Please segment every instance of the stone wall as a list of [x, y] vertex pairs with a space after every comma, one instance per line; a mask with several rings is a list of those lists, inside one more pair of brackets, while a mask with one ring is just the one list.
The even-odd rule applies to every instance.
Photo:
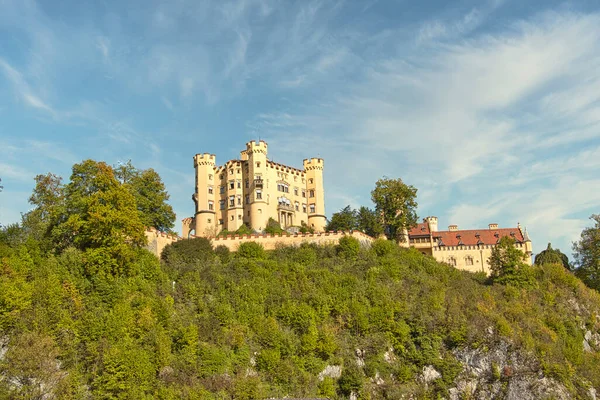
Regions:
[[274, 235], [264, 234], [238, 235], [232, 235], [225, 237], [213, 238], [212, 243], [214, 247], [224, 245], [232, 251], [236, 251], [241, 243], [254, 241], [260, 244], [267, 250], [274, 250], [278, 245], [291, 246], [298, 246], [303, 243], [312, 243], [320, 245], [337, 244], [342, 237], [349, 236], [356, 238], [363, 246], [368, 247], [375, 239], [359, 231], [351, 231], [349, 232], [326, 232], [310, 234], [311, 233], [303, 234], [286, 234], [286, 233]]
[[166, 245], [170, 244], [182, 239], [176, 235], [172, 235], [160, 232], [153, 228], [147, 228], [145, 232], [146, 237], [148, 242], [146, 248], [155, 255], [160, 258], [162, 251]]

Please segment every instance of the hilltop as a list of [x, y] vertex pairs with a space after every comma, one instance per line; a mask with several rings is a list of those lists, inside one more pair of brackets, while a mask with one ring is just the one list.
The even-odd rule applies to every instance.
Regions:
[[73, 247], [58, 254], [43, 254], [35, 240], [6, 230], [2, 235], [0, 284], [0, 398], [41, 394], [62, 398], [160, 398], [237, 399], [299, 397], [350, 398], [593, 398], [594, 388], [600, 388], [600, 297], [559, 264], [531, 268], [535, 280], [527, 287], [493, 284], [484, 276], [456, 270], [412, 249], [403, 249], [378, 239], [369, 250], [350, 239], [333, 246], [281, 247], [268, 253], [254, 243], [245, 244], [234, 254], [203, 239], [188, 240], [166, 247], [162, 263], [145, 250], [138, 250], [127, 275], [86, 274], [86, 255]]

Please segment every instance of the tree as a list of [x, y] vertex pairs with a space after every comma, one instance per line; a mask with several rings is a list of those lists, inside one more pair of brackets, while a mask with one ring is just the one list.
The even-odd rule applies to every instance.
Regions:
[[585, 228], [582, 232], [579, 240], [573, 244], [575, 273], [586, 285], [600, 291], [600, 214], [594, 214], [589, 218], [594, 222], [594, 226]]
[[488, 261], [491, 269], [491, 276], [494, 282], [505, 284], [511, 284], [517, 286], [531, 286], [534, 282], [534, 278], [531, 273], [529, 266], [525, 262], [527, 255], [515, 247], [515, 240], [510, 237], [506, 236], [501, 238], [496, 246], [492, 250], [491, 255]]
[[376, 211], [371, 209], [367, 207], [361, 206], [359, 210], [356, 213], [357, 225], [357, 229], [363, 232], [372, 237], [376, 238], [380, 236], [383, 232], [383, 227], [380, 222], [378, 217]]
[[416, 225], [418, 218], [416, 212], [417, 205], [416, 198], [417, 189], [410, 185], [406, 185], [401, 179], [392, 179], [384, 177], [376, 182], [376, 188], [371, 192], [372, 200], [376, 207], [376, 212], [381, 221], [388, 239], [404, 241], [407, 240], [403, 232]]
[[37, 175], [34, 179], [36, 184], [28, 202], [36, 207], [27, 213], [23, 214], [22, 223], [24, 230], [38, 241], [43, 242], [45, 247], [51, 246], [51, 242], [53, 231], [58, 225], [66, 220], [65, 199], [65, 188], [61, 177], [51, 173], [43, 175]]
[[113, 167], [116, 179], [130, 191], [135, 198], [137, 207], [142, 223], [148, 227], [153, 227], [162, 232], [170, 232], [173, 227], [176, 216], [172, 208], [167, 202], [170, 197], [158, 173], [152, 169], [140, 170], [134, 167], [130, 159], [126, 164], [120, 163]]
[[563, 265], [566, 269], [570, 270], [571, 268], [569, 262], [568, 257], [564, 254], [558, 249], [554, 249], [551, 247], [551, 243], [548, 243], [547, 249], [543, 251], [536, 255], [535, 260], [535, 264], [541, 266], [547, 264], [559, 264]]
[[280, 234], [284, 232], [284, 231], [281, 227], [279, 222], [278, 222], [272, 218], [269, 218], [269, 219], [266, 226], [265, 231], [266, 234]]
[[91, 160], [87, 160], [73, 166], [70, 182], [65, 188], [66, 198], [65, 206], [68, 217], [66, 221], [57, 227], [65, 241], [87, 252], [88, 263], [91, 268], [88, 272], [93, 273], [99, 268], [104, 269], [113, 274], [126, 273], [135, 256], [134, 249], [140, 247], [146, 243], [144, 228], [136, 208], [135, 197], [115, 178], [112, 168], [105, 163]]
[[353, 230], [357, 229], [357, 212], [348, 205], [338, 212], [333, 214], [331, 219], [326, 227], [326, 231], [346, 231]]

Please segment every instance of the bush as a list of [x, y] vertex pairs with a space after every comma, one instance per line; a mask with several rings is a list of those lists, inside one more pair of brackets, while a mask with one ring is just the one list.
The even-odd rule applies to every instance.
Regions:
[[392, 241], [380, 238], [372, 242], [371, 248], [372, 252], [376, 254], [379, 258], [389, 254], [393, 253], [396, 249], [398, 245]]
[[349, 236], [345, 236], [340, 238], [338, 247], [337, 248], [338, 254], [344, 258], [351, 260], [356, 259], [360, 251], [360, 242], [356, 238]]
[[217, 245], [219, 246], [215, 247], [214, 252], [219, 258], [223, 264], [227, 263], [230, 259], [231, 253], [228, 247], [224, 245]]
[[251, 259], [264, 259], [266, 255], [265, 251], [262, 245], [258, 243], [254, 242], [247, 242], [240, 244], [237, 253], [239, 257]]
[[267, 225], [265, 229], [265, 233], [270, 234], [279, 234], [284, 232], [279, 223], [272, 218], [269, 218]]
[[205, 238], [192, 238], [194, 239], [181, 240], [168, 245], [164, 248], [161, 254], [161, 259], [169, 265], [173, 265], [173, 263], [178, 262], [187, 265], [192, 265], [212, 259], [214, 254], [211, 242]]

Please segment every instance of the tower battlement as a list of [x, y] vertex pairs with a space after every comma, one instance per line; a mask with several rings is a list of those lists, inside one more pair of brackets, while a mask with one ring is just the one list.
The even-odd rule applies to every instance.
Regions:
[[216, 162], [216, 157], [214, 154], [206, 153], [202, 153], [200, 154], [196, 154], [194, 157], [194, 166], [203, 165], [210, 165], [214, 166]]
[[247, 154], [254, 153], [262, 153], [266, 155], [268, 150], [268, 146], [266, 142], [262, 140], [258, 141], [253, 140], [247, 143], [246, 144], [246, 152]]
[[303, 165], [305, 170], [322, 170], [324, 166], [324, 160], [321, 158], [311, 158], [309, 159], [304, 159], [303, 161]]

